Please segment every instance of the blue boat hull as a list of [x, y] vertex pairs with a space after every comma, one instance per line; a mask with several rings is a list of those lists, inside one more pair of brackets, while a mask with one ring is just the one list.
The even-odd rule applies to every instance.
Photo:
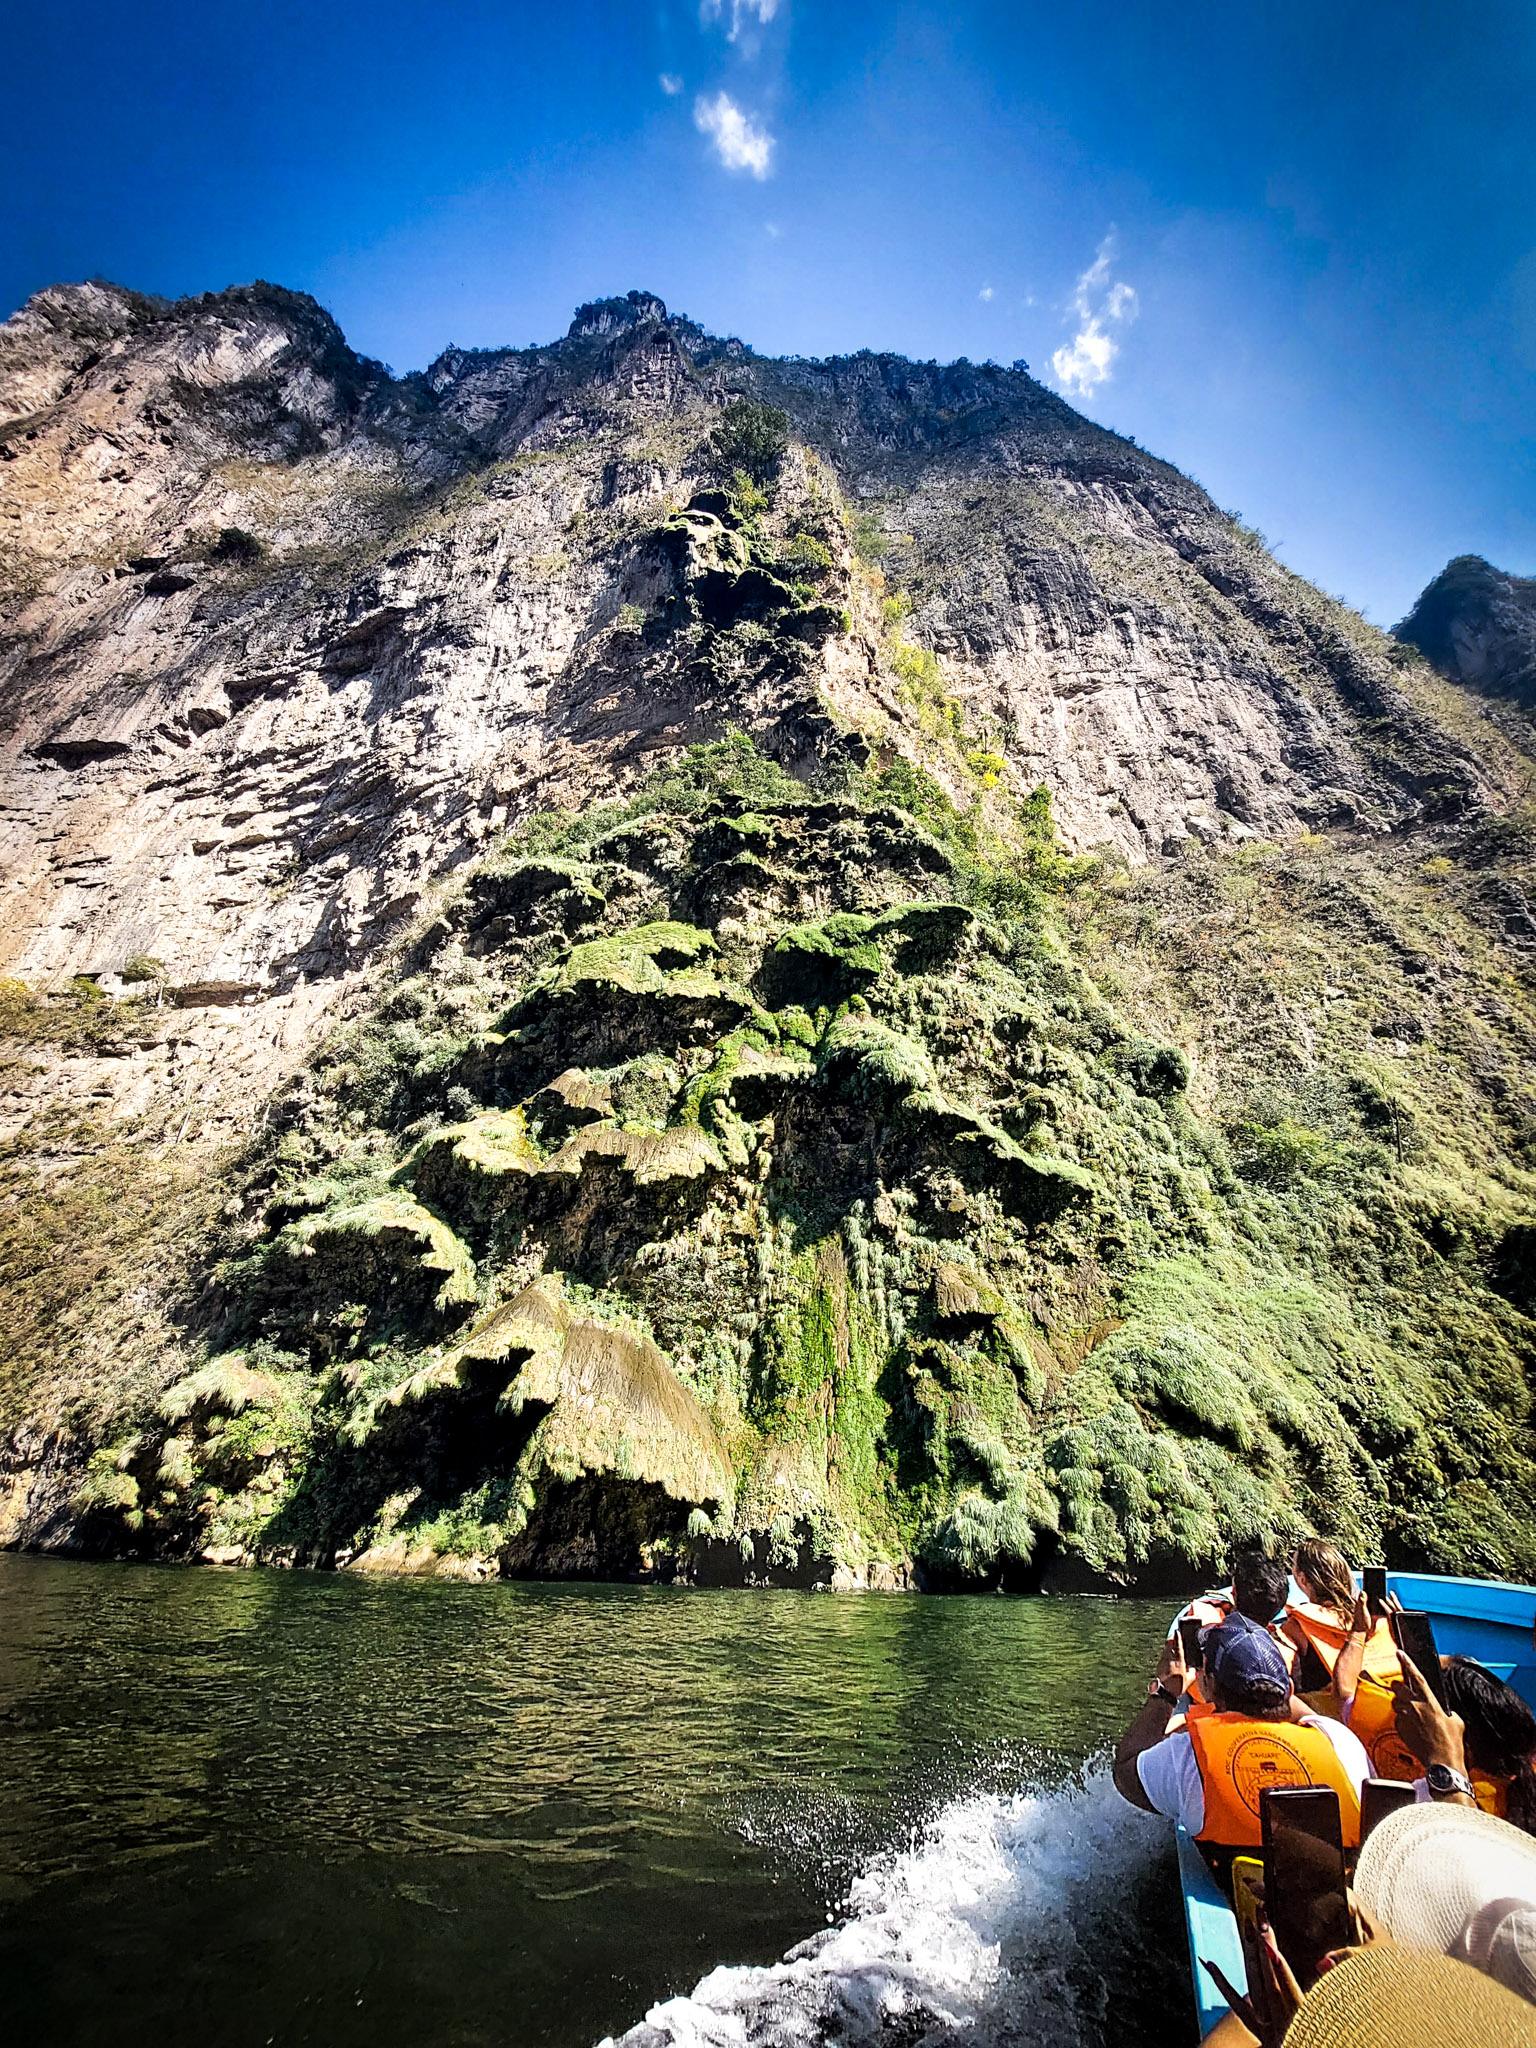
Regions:
[[[1536, 1708], [1536, 1587], [1412, 1573], [1392, 1573], [1387, 1582], [1406, 1608], [1426, 1611], [1432, 1618], [1437, 1646], [1443, 1654], [1460, 1654], [1477, 1660], [1513, 1686]], [[1183, 1828], [1176, 1828], [1178, 1859], [1199, 2031], [1202, 2040], [1227, 2013], [1227, 2005], [1201, 1961], [1214, 1961], [1236, 1988], [1246, 1989], [1246, 1972], [1235, 1916], [1221, 1887], [1213, 1879], [1195, 1842]]]

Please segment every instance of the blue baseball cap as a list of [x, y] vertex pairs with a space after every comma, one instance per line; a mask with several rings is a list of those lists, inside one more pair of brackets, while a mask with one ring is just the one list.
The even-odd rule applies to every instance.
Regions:
[[1213, 1686], [1236, 1703], [1257, 1709], [1281, 1707], [1291, 1698], [1291, 1681], [1285, 1659], [1276, 1641], [1265, 1627], [1236, 1612], [1202, 1636], [1203, 1664]]

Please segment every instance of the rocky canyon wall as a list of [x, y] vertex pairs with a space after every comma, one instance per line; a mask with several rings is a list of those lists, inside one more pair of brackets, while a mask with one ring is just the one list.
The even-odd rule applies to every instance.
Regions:
[[[549, 347], [446, 353], [407, 378], [358, 357], [314, 302], [265, 284], [170, 304], [95, 284], [45, 292], [0, 329], [0, 960], [11, 1054], [0, 1088], [11, 1272], [8, 1532], [19, 1539], [473, 1569], [718, 1570], [950, 1584], [1141, 1571], [1312, 1518], [1411, 1555], [1523, 1561], [1513, 1509], [1531, 1474], [1530, 736], [1288, 571], [1180, 472], [1088, 422], [1021, 371], [893, 359], [769, 360], [636, 294], [587, 306]], [[1385, 1502], [1401, 1475], [1468, 1493], [1443, 1544], [1412, 1501]], [[1459, 1401], [1477, 1410], [1475, 1454], [1447, 1421]]]

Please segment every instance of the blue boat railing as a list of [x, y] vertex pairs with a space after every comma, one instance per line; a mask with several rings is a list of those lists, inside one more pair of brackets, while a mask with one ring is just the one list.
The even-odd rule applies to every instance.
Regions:
[[1196, 1842], [1182, 1826], [1175, 1827], [1180, 1880], [1184, 1899], [1185, 1921], [1200, 2038], [1204, 2038], [1228, 2012], [1227, 2002], [1202, 1963], [1215, 1962], [1237, 1992], [1247, 1991], [1246, 1968], [1236, 1918], [1224, 1890], [1214, 1878]]
[[1389, 1573], [1388, 1585], [1405, 1607], [1429, 1612], [1440, 1652], [1471, 1657], [1511, 1684], [1530, 1703], [1536, 1706], [1536, 1588], [1509, 1583], [1408, 1573]]

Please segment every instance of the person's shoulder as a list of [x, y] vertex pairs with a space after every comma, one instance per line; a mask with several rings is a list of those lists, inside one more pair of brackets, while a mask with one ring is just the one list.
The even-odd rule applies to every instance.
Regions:
[[1369, 1757], [1359, 1739], [1344, 1723], [1332, 1717], [1310, 1713], [1303, 1717], [1301, 1725], [1317, 1729], [1328, 1739], [1344, 1763], [1359, 1771], [1359, 1775], [1369, 1775]]
[[1150, 1804], [1158, 1812], [1197, 1833], [1204, 1820], [1204, 1791], [1199, 1767], [1188, 1732], [1179, 1729], [1141, 1753], [1137, 1762], [1142, 1788]]
[[1143, 1788], [1158, 1810], [1176, 1814], [1181, 1803], [1185, 1780], [1193, 1763], [1193, 1751], [1188, 1731], [1181, 1729], [1168, 1734], [1138, 1755], [1137, 1764]]
[[1194, 1596], [1180, 1611], [1175, 1620], [1175, 1628], [1178, 1621], [1186, 1619], [1200, 1619], [1203, 1626], [1222, 1619], [1233, 1606], [1233, 1590], [1229, 1587], [1210, 1589]]

